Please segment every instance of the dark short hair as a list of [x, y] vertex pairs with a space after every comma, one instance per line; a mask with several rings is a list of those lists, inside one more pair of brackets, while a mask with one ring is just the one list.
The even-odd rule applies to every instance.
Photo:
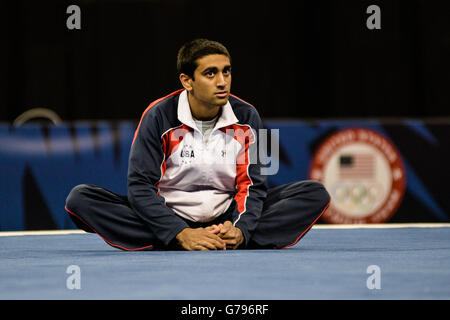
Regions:
[[225, 46], [218, 42], [210, 40], [204, 39], [195, 39], [183, 45], [178, 52], [177, 59], [177, 70], [179, 74], [183, 73], [187, 75], [192, 78], [194, 78], [194, 70], [198, 67], [197, 60], [205, 56], [213, 54], [221, 54], [227, 56], [231, 62], [231, 57], [228, 51]]

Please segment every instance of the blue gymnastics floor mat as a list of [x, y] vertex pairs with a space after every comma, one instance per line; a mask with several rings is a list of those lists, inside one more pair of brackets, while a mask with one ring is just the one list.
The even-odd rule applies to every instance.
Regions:
[[176, 251], [149, 251], [125, 252], [109, 246], [95, 234], [73, 234], [6, 236], [0, 237], [0, 299], [34, 299], [89, 299], [222, 300], [246, 300], [365, 299], [450, 299], [450, 227], [422, 228], [372, 228], [330, 229], [314, 228], [295, 246], [282, 250], [251, 250], [194, 252]]

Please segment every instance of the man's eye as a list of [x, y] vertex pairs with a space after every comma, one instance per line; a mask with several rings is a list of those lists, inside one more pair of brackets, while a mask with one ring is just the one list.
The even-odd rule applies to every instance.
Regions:
[[210, 71], [205, 74], [207, 77], [213, 77], [214, 76], [214, 72], [212, 71]]

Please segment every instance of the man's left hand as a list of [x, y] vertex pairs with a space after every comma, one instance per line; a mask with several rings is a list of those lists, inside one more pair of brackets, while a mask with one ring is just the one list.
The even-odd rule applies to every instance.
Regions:
[[230, 220], [223, 223], [224, 224], [215, 225], [205, 228], [213, 233], [217, 234], [226, 243], [226, 247], [230, 249], [236, 249], [243, 243], [244, 239], [243, 235], [241, 230], [233, 225]]

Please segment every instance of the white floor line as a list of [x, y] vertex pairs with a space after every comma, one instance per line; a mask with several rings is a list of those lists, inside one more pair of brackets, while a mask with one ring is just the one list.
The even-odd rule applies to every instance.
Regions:
[[373, 229], [381, 229], [386, 228], [384, 229], [395, 228], [435, 228], [450, 227], [450, 223], [387, 223], [383, 224], [317, 224], [312, 227], [314, 229], [360, 229], [364, 228]]
[[72, 229], [70, 230], [46, 230], [26, 231], [6, 231], [0, 232], [0, 237], [5, 236], [17, 236], [36, 235], [54, 235], [75, 234], [81, 234], [86, 233], [85, 231], [77, 229]]
[[[404, 228], [435, 228], [450, 227], [450, 223], [387, 223], [383, 224], [317, 224], [312, 227], [312, 229], [361, 229], [365, 228], [370, 229], [377, 229]], [[0, 232], [0, 237], [11, 236], [41, 235], [54, 235], [77, 234], [85, 234], [86, 232], [82, 230], [76, 229], [72, 229], [68, 230], [47, 230], [25, 231], [6, 231]]]

